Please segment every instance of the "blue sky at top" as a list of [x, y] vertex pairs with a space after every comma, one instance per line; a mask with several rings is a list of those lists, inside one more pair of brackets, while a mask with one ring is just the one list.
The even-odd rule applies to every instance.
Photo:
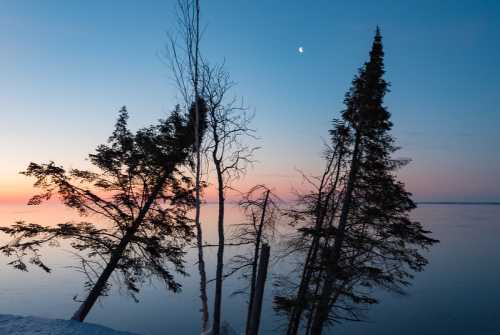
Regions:
[[[343, 97], [357, 68], [366, 60], [375, 26], [380, 24], [384, 38], [387, 78], [393, 86], [385, 102], [393, 114], [394, 132], [403, 148], [398, 155], [413, 158], [412, 164], [400, 173], [417, 200], [500, 200], [500, 145], [498, 94], [500, 85], [500, 42], [500, 1], [242, 1], [202, 0], [202, 21], [206, 26], [202, 48], [207, 58], [214, 62], [224, 61], [234, 81], [238, 83], [234, 91], [256, 114], [254, 125], [261, 139], [257, 144], [263, 146], [256, 158], [260, 161], [250, 172], [244, 183], [264, 182], [274, 184], [285, 192], [291, 187], [301, 187], [296, 168], [315, 173], [322, 166], [319, 154], [331, 120], [342, 108]], [[0, 193], [15, 192], [29, 185], [29, 181], [16, 173], [32, 161], [54, 160], [66, 165], [78, 166], [95, 145], [105, 140], [112, 128], [117, 112], [122, 105], [128, 105], [133, 128], [145, 125], [166, 114], [179, 99], [161, 56], [166, 39], [166, 32], [174, 27], [174, 1], [72, 1], [0, 0], [0, 158]], [[296, 51], [300, 45], [306, 50], [302, 55]]]

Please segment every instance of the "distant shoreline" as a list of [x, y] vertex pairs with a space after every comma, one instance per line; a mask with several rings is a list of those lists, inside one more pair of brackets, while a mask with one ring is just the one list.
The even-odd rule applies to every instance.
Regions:
[[500, 206], [500, 202], [452, 202], [442, 201], [438, 202], [428, 201], [417, 201], [416, 204], [419, 205], [485, 205]]

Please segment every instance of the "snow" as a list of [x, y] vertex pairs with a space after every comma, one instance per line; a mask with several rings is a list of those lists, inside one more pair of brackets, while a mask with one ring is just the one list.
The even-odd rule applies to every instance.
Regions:
[[53, 319], [48, 319], [28, 316], [26, 317], [0, 314], [0, 334], [11, 335], [135, 335], [130, 333], [113, 330], [105, 327], [89, 323], [83, 323], [69, 320]]
[[[127, 332], [118, 331], [105, 327], [94, 324], [69, 320], [55, 319], [51, 319], [29, 316], [20, 316], [0, 314], [0, 335], [135, 335]], [[237, 333], [227, 322], [223, 322], [221, 329], [221, 335], [237, 335]], [[207, 332], [208, 335], [212, 332]]]
[[[223, 321], [221, 326], [220, 333], [222, 335], [238, 335], [238, 333], [232, 328], [228, 322], [224, 321]], [[210, 331], [207, 332], [202, 334], [203, 335], [210, 335], [213, 333]]]

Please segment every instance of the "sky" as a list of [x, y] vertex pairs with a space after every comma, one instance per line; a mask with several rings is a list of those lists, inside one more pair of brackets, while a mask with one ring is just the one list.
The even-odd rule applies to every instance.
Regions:
[[[252, 124], [260, 138], [252, 144], [261, 147], [255, 157], [256, 161], [240, 184], [241, 188], [264, 182], [283, 195], [304, 187], [299, 171], [318, 175], [323, 165], [321, 154], [331, 120], [339, 116], [344, 96], [356, 71], [367, 58], [376, 25], [381, 27], [386, 55], [386, 78], [392, 85], [385, 102], [393, 117], [395, 138], [402, 149], [395, 155], [413, 160], [399, 175], [417, 201], [500, 201], [500, 113], [498, 99], [500, 84], [500, 1], [417, 1], [253, 0], [201, 0], [204, 31], [201, 51], [212, 63], [224, 62], [236, 85], [233, 91], [256, 114]], [[51, 160], [68, 167], [86, 166], [85, 156], [110, 135], [119, 110], [124, 104], [129, 108], [131, 128], [137, 129], [167, 115], [180, 100], [163, 57], [168, 31], [175, 29], [174, 0], [85, 0], [61, 1], [49, 0], [0, 0], [0, 203], [24, 201], [34, 192], [31, 180], [19, 174], [30, 161], [43, 162]]]

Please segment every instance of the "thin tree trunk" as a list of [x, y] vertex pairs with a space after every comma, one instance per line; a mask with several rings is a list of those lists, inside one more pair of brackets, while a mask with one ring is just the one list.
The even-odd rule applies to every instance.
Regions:
[[200, 185], [201, 173], [201, 140], [199, 134], [199, 106], [198, 102], [199, 96], [199, 19], [200, 9], [199, 0], [195, 0], [195, 17], [196, 21], [195, 34], [195, 46], [194, 69], [194, 76], [193, 80], [195, 105], [195, 138], [196, 160], [195, 200], [195, 223], [197, 234], [198, 262], [198, 267], [200, 278], [200, 297], [202, 306], [201, 310], [202, 314], [202, 332], [206, 332], [209, 327], [209, 313], [208, 309], [207, 284], [206, 274], [203, 250], [203, 236], [200, 219], [201, 205]]
[[264, 292], [270, 254], [270, 248], [268, 244], [263, 244], [260, 259], [257, 279], [254, 298], [254, 302], [252, 308], [251, 315], [247, 335], [258, 335], [259, 329], [262, 306]]
[[216, 151], [214, 151], [214, 160], [217, 174], [218, 184], [218, 247], [217, 256], [216, 279], [216, 284], [214, 302], [212, 335], [220, 335], [222, 300], [223, 269], [224, 265], [223, 261], [224, 253], [224, 245], [225, 241], [224, 230], [224, 207], [225, 203], [224, 194], [224, 184], [221, 166], [221, 163], [215, 156]]
[[[309, 335], [311, 331], [312, 321], [312, 315], [314, 315], [315, 309], [314, 303], [311, 307], [310, 312], [310, 316], [307, 321], [307, 323], [305, 329], [305, 335]], [[318, 293], [321, 285], [320, 286], [320, 282], [318, 281], [315, 286], [313, 294], [313, 296], [317, 296]], [[321, 269], [317, 275], [318, 278], [320, 278], [322, 274], [322, 273]]]
[[314, 236], [307, 254], [296, 299], [296, 303], [292, 310], [289, 321], [287, 331], [287, 335], [296, 335], [300, 324], [301, 315], [304, 309], [305, 299], [312, 272], [313, 262], [316, 256], [317, 246], [319, 242], [319, 230], [321, 229], [323, 220], [320, 217], [320, 209], [323, 196], [322, 190], [324, 186], [324, 182], [329, 169], [333, 160], [333, 156], [327, 169], [323, 175], [316, 201], [316, 220], [314, 228], [316, 232]]
[[267, 190], [266, 193], [263, 205], [260, 221], [257, 232], [254, 253], [254, 257], [252, 265], [252, 273], [251, 277], [250, 286], [249, 303], [247, 313], [246, 332], [248, 333], [251, 315], [252, 308], [254, 301], [255, 286], [257, 274], [257, 267], [259, 259], [259, 252], [263, 229], [267, 206], [270, 190]]
[[166, 180], [172, 169], [168, 167], [163, 174], [136, 218], [128, 229], [118, 245], [113, 251], [109, 261], [85, 300], [74, 314], [71, 319], [76, 321], [83, 322], [86, 317], [93, 306], [102, 293], [112, 273], [118, 264], [128, 244], [138, 230], [151, 206], [165, 185]]
[[344, 151], [340, 147], [339, 152], [338, 162], [336, 165], [336, 173], [334, 182], [328, 194], [323, 206], [323, 191], [325, 184], [325, 180], [331, 169], [337, 149], [337, 146], [322, 177], [318, 193], [317, 202], [315, 228], [316, 234], [315, 234], [307, 255], [296, 299], [297, 303], [292, 310], [287, 330], [287, 335], [296, 335], [300, 326], [300, 322], [305, 306], [305, 301], [309, 285], [312, 275], [315, 261], [319, 246], [320, 238], [319, 232], [323, 226], [324, 219], [326, 215], [329, 200], [333, 193], [336, 189], [340, 175], [340, 165], [342, 161]]
[[198, 267], [200, 278], [200, 297], [202, 305], [201, 311], [202, 313], [202, 331], [204, 332], [208, 330], [209, 316], [208, 306], [207, 287], [207, 283], [205, 266], [203, 248], [203, 244], [202, 231], [200, 219], [200, 176], [201, 164], [200, 153], [197, 149], [196, 168], [196, 194], [195, 207], [195, 223], [197, 234], [198, 263]]
[[346, 191], [342, 207], [336, 236], [333, 248], [333, 251], [329, 257], [327, 264], [327, 268], [325, 282], [322, 289], [316, 312], [313, 316], [313, 319], [311, 327], [311, 335], [321, 335], [324, 324], [328, 317], [330, 302], [330, 298], [333, 292], [341, 251], [349, 212], [351, 205], [352, 195], [354, 188], [354, 184], [356, 180], [360, 156], [359, 158], [361, 136], [358, 130], [356, 133], [355, 143]]

